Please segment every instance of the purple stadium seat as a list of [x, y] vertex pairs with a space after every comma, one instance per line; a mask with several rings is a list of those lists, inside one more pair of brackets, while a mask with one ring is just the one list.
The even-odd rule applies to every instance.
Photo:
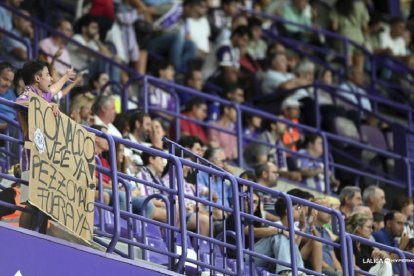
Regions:
[[360, 141], [360, 136], [358, 130], [353, 121], [347, 118], [343, 117], [336, 117], [334, 120], [334, 132], [339, 135], [352, 139]]
[[[151, 223], [145, 223], [146, 231], [146, 237], [149, 237], [162, 240], [162, 236], [160, 227], [155, 225]], [[137, 240], [142, 241], [142, 224], [140, 221], [136, 220], [134, 220], [134, 236]]]
[[384, 150], [387, 150], [387, 144], [384, 136], [382, 132], [376, 127], [375, 127], [368, 125], [362, 125], [360, 128], [363, 141], [374, 147]]
[[[158, 264], [164, 265], [168, 264], [168, 256], [161, 254], [160, 253], [148, 250], [145, 250], [144, 259], [145, 259]], [[151, 247], [156, 248], [164, 252], [168, 252], [167, 246], [166, 246], [165, 242], [161, 239], [150, 237], [146, 237], [145, 239], [145, 243]]]

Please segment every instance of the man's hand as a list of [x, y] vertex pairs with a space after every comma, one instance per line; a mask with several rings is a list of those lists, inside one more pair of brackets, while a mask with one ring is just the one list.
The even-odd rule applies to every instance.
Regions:
[[59, 116], [60, 112], [59, 108], [56, 104], [52, 104], [52, 113], [53, 113], [55, 117]]
[[296, 181], [300, 181], [302, 180], [302, 176], [300, 172], [292, 171], [293, 172], [289, 172], [289, 179]]
[[401, 250], [405, 250], [409, 242], [409, 237], [407, 233], [405, 232], [404, 231], [401, 237], [400, 244], [400, 248]]
[[71, 68], [66, 71], [65, 76], [66, 76], [68, 80], [73, 81], [74, 81], [77, 75], [73, 67], [73, 65]]

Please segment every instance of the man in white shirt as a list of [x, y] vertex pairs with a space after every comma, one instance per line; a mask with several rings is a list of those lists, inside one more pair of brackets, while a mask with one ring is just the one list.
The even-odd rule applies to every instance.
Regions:
[[404, 38], [404, 34], [406, 29], [406, 26], [404, 20], [400, 18], [393, 18], [390, 23], [390, 29], [383, 31], [380, 35], [380, 43], [381, 49], [388, 49], [391, 51], [392, 55], [398, 57], [402, 57], [407, 55], [407, 48], [406, 43]]
[[98, 96], [95, 101], [92, 107], [92, 111], [94, 115], [95, 113], [94, 120], [95, 120], [94, 125], [101, 125], [107, 127], [108, 131], [107, 130], [108, 134], [115, 136], [122, 139], [122, 135], [116, 127], [112, 124], [114, 121], [116, 116], [115, 103], [113, 96]]
[[[349, 67], [348, 70], [348, 80], [341, 84], [338, 90], [338, 94], [352, 102], [360, 106], [365, 110], [372, 111], [372, 107], [370, 101], [367, 97], [363, 97], [367, 94], [365, 90], [360, 87], [364, 84], [364, 74], [363, 70], [359, 67]], [[359, 97], [355, 94], [363, 95]], [[345, 103], [345, 106], [349, 106], [349, 105]]]
[[[130, 140], [135, 143], [144, 145], [149, 147], [152, 145], [147, 142], [150, 136], [152, 129], [151, 118], [149, 114], [141, 112], [137, 112], [132, 114], [129, 120], [130, 133], [126, 138]], [[142, 152], [136, 149], [132, 148], [125, 148], [125, 154], [130, 157], [131, 160], [134, 166], [143, 166], [143, 162], [141, 156]]]
[[262, 86], [262, 93], [269, 94], [277, 92], [277, 89], [287, 90], [291, 90], [301, 86], [305, 86], [310, 84], [308, 79], [304, 78], [297, 78], [294, 74], [287, 72], [288, 68], [287, 60], [286, 55], [282, 53], [278, 53], [271, 57], [271, 63], [270, 67], [266, 72], [263, 77]]

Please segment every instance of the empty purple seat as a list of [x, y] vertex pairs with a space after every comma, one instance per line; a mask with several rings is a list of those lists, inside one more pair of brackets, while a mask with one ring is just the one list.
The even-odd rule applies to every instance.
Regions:
[[360, 129], [363, 141], [374, 147], [381, 149], [386, 150], [388, 149], [386, 141], [384, 136], [382, 132], [376, 127], [375, 127], [368, 125], [362, 125]]
[[343, 117], [336, 117], [334, 120], [334, 132], [339, 135], [342, 136], [352, 139], [360, 141], [360, 135], [356, 126], [353, 121], [347, 118]]
[[[144, 259], [159, 264], [163, 265], [167, 265], [168, 263], [168, 256], [160, 253], [149, 250], [145, 250], [143, 256]], [[155, 248], [164, 252], [168, 252], [167, 247], [164, 241], [161, 239], [150, 237], [146, 237], [145, 240], [145, 244], [151, 246], [149, 247]]]
[[[145, 227], [146, 227], [145, 235], [146, 237], [150, 237], [158, 239], [162, 239], [161, 231], [160, 227], [151, 223], [145, 223]], [[133, 226], [134, 232], [134, 236], [137, 240], [142, 241], [142, 225], [141, 221], [135, 220], [134, 221]]]

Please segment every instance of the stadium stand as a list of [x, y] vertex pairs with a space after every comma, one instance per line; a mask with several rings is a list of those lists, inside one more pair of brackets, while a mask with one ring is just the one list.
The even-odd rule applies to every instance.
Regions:
[[[386, 1], [246, 1], [224, 0], [216, 2], [199, 0], [169, 1], [76, 1], [50, 0], [36, 6], [33, 1], [6, 0], [0, 3], [0, 224], [5, 234], [12, 229], [2, 223], [17, 224], [20, 218], [20, 227], [86, 245], [133, 261], [149, 269], [161, 267], [160, 274], [173, 272], [192, 275], [413, 275], [414, 237], [413, 215], [414, 145], [412, 84], [414, 75], [411, 37], [412, 17], [398, 17], [398, 1], [389, 1], [387, 10], [377, 3]], [[65, 140], [51, 139], [59, 149], [42, 148], [39, 135], [27, 131], [27, 103], [29, 90], [44, 98], [51, 112], [44, 115], [45, 120], [59, 126], [59, 112], [69, 116], [85, 137], [94, 134], [89, 161], [97, 165], [86, 168], [65, 166], [65, 143], [75, 149], [79, 142], [70, 138], [71, 124], [62, 124]], [[51, 180], [41, 197], [65, 187], [69, 197], [69, 183], [59, 182], [55, 173], [45, 170], [47, 162], [62, 166], [61, 177], [73, 173], [89, 175], [97, 182], [89, 182], [84, 195], [76, 189], [79, 203], [94, 225], [70, 226], [68, 208], [60, 213], [60, 201], [50, 200], [42, 207], [32, 205], [34, 184], [28, 178], [34, 179], [37, 168]], [[52, 154], [44, 163], [32, 165], [28, 171], [28, 139], [36, 143], [29, 151]], [[46, 140], [53, 125], [43, 124]], [[88, 195], [94, 209], [85, 203]], [[63, 159], [55, 163], [56, 153]], [[114, 259], [108, 257], [108, 268]], [[55, 275], [52, 270], [44, 275]]]

